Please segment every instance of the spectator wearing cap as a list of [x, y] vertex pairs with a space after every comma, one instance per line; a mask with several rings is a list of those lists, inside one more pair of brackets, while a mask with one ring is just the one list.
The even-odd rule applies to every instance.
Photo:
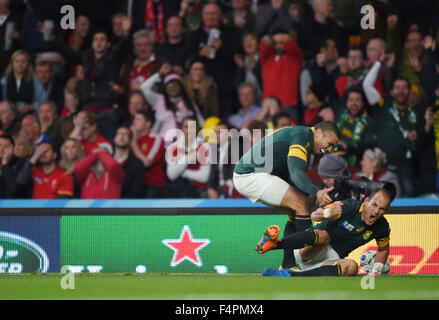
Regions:
[[19, 189], [17, 183], [16, 179], [25, 162], [24, 159], [17, 158], [14, 154], [14, 141], [12, 137], [8, 135], [1, 135], [0, 138], [0, 198], [20, 198], [26, 195], [24, 191]]
[[[147, 102], [151, 105], [155, 115], [155, 122], [154, 127], [150, 130], [154, 133], [158, 133], [168, 146], [171, 141], [166, 141], [166, 134], [169, 130], [179, 128], [184, 118], [188, 116], [195, 116], [197, 120], [202, 126], [204, 119], [199, 110], [198, 106], [192, 103], [185, 91], [180, 74], [172, 73], [172, 68], [170, 64], [165, 63], [160, 70], [149, 78], [141, 85], [141, 89]], [[162, 82], [164, 87], [160, 94], [153, 89], [155, 85]]]
[[49, 142], [40, 142], [29, 161], [24, 164], [17, 177], [17, 183], [22, 187], [26, 188], [32, 186], [33, 191], [32, 196], [33, 199], [47, 199], [72, 198], [74, 193], [74, 182], [71, 174], [66, 170], [57, 165], [55, 161], [57, 157], [54, 146]]
[[20, 130], [20, 121], [18, 117], [19, 113], [16, 107], [12, 102], [6, 101], [2, 101], [0, 104], [0, 121], [1, 129], [5, 133], [11, 136], [14, 136], [18, 134]]
[[377, 148], [371, 148], [364, 151], [363, 157], [361, 163], [361, 171], [357, 172], [353, 177], [356, 178], [364, 177], [368, 179], [373, 181], [377, 181], [390, 182], [395, 186], [396, 190], [396, 197], [401, 197], [401, 187], [397, 175], [393, 172], [387, 169], [387, 158], [385, 153], [381, 149]]
[[[336, 177], [350, 177], [351, 175], [349, 171], [347, 162], [345, 161], [343, 157], [333, 154], [325, 154], [320, 160], [318, 166], [318, 174], [322, 181], [317, 185], [321, 188], [329, 188], [334, 187]], [[334, 197], [333, 201], [349, 199], [353, 195], [345, 190], [335, 190], [334, 188], [333, 197]]]

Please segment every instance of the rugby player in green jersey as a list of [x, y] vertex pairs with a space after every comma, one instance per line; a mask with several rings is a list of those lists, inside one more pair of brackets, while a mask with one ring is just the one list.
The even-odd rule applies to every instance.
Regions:
[[392, 199], [388, 189], [377, 189], [372, 192], [361, 201], [352, 199], [341, 201], [337, 201], [323, 208], [319, 208], [311, 214], [312, 219], [321, 223], [306, 231], [299, 232], [286, 236], [282, 239], [278, 239], [279, 226], [272, 226], [267, 229], [257, 247], [258, 253], [264, 253], [273, 249], [294, 249], [294, 255], [302, 271], [267, 269], [263, 272], [263, 276], [281, 276], [285, 277], [298, 276], [353, 276], [358, 274], [358, 264], [353, 260], [345, 258], [350, 252], [374, 239], [376, 240], [378, 247], [374, 262], [372, 274], [380, 275], [389, 255], [390, 228], [388, 222], [383, 216], [388, 210]]
[[[332, 201], [328, 194], [334, 188], [329, 188], [321, 190], [311, 182], [306, 173], [311, 154], [321, 155], [330, 151], [339, 143], [339, 132], [335, 123], [323, 121], [313, 127], [297, 126], [282, 128], [265, 137], [255, 144], [243, 156], [235, 167], [234, 171], [233, 180], [235, 187], [239, 193], [248, 198], [253, 202], [260, 202], [275, 208], [285, 211], [289, 217], [284, 233], [286, 235], [312, 227], [311, 218], [311, 203], [308, 196], [314, 197], [322, 206], [329, 205]], [[292, 268], [295, 264], [292, 250], [285, 250], [281, 269]]]

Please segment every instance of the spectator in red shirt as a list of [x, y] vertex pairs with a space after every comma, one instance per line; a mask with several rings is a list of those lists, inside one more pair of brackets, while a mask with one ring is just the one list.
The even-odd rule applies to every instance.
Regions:
[[[364, 56], [362, 50], [354, 47], [349, 49], [347, 57], [347, 62], [348, 70], [345, 74], [341, 75], [337, 78], [335, 82], [335, 86], [340, 98], [342, 98], [345, 91], [349, 88], [356, 85], [362, 81], [363, 81], [367, 73], [367, 70], [364, 66]], [[383, 88], [382, 81], [378, 78], [375, 82], [374, 86], [380, 93], [382, 97], [384, 93]]]
[[88, 155], [92, 154], [93, 150], [97, 148], [105, 148], [111, 155], [113, 152], [113, 148], [111, 143], [98, 133], [96, 119], [94, 113], [90, 113], [83, 111], [77, 114], [74, 118], [73, 122], [74, 124], [74, 128], [70, 135], [70, 139], [71, 138], [79, 140], [87, 156]]
[[262, 68], [263, 88], [263, 101], [266, 97], [273, 96], [278, 97], [284, 107], [284, 111], [289, 113], [297, 122], [300, 122], [298, 109], [299, 97], [299, 80], [303, 57], [302, 51], [295, 40], [284, 30], [279, 29], [273, 32], [271, 36], [265, 35], [262, 39], [259, 46], [260, 50], [260, 56]]
[[134, 154], [143, 164], [145, 168], [144, 179], [144, 183], [146, 190], [145, 198], [160, 198], [163, 192], [163, 188], [166, 184], [165, 167], [165, 161], [164, 157], [165, 153], [165, 145], [163, 139], [157, 134], [151, 133], [151, 128], [154, 122], [154, 116], [152, 112], [144, 111], [138, 111], [135, 115], [131, 129], [133, 136], [131, 143], [131, 147]]
[[33, 184], [33, 190], [32, 199], [46, 199], [69, 198], [73, 197], [74, 188], [74, 184], [72, 176], [68, 171], [63, 169], [56, 164], [55, 160], [57, 156], [54, 148], [50, 142], [41, 142], [37, 147], [33, 155], [29, 161], [25, 163], [17, 178], [17, 184], [27, 187]]
[[76, 164], [74, 169], [74, 173], [80, 185], [81, 191], [81, 199], [120, 199], [122, 188], [125, 178], [125, 174], [120, 164], [109, 154], [105, 148], [95, 148], [93, 152]]
[[121, 83], [126, 84], [125, 90], [128, 98], [136, 91], [140, 91], [140, 85], [153, 74], [159, 70], [164, 61], [163, 59], [155, 55], [154, 50], [154, 34], [150, 31], [146, 29], [137, 30], [133, 35], [134, 49], [134, 55], [128, 59], [123, 65], [121, 71]]

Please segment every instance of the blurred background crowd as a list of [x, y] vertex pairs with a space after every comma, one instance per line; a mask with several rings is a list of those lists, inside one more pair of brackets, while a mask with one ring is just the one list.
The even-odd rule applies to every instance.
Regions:
[[[323, 120], [336, 122], [341, 134], [341, 141], [332, 154], [310, 159], [308, 173], [313, 183], [330, 186], [339, 175], [378, 181], [392, 181], [397, 188], [397, 197], [414, 197], [439, 192], [439, 48], [439, 2], [427, 0], [97, 0], [90, 1], [36, 0], [0, 0], [0, 197], [45, 199], [68, 198], [96, 199], [135, 198], [240, 198], [232, 183], [233, 163], [230, 150], [234, 147], [230, 139], [213, 139], [208, 142], [188, 134], [178, 144], [165, 140], [167, 131], [176, 128], [188, 133], [192, 122], [198, 130], [209, 128], [219, 135], [221, 129], [250, 129], [249, 143], [254, 143], [261, 137], [251, 136], [254, 129], [273, 130], [292, 125], [312, 126]], [[361, 29], [363, 5], [373, 6], [373, 28]], [[164, 160], [167, 153], [194, 161], [170, 163]], [[68, 11], [60, 12], [64, 5], [72, 5], [75, 14], [69, 22]], [[212, 156], [209, 145], [216, 144], [217, 162], [208, 161]], [[62, 28], [63, 23], [74, 24], [74, 29]]]

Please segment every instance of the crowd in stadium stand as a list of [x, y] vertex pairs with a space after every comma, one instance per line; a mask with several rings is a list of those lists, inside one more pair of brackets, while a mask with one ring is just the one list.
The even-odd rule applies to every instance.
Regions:
[[[413, 197], [439, 192], [439, 2], [427, 0], [97, 0], [90, 1], [35, 0], [0, 0], [0, 198], [54, 199], [59, 198], [103, 199], [134, 198], [240, 198], [232, 183], [234, 163], [231, 139], [219, 139], [221, 129], [250, 129], [249, 144], [259, 141], [254, 129], [276, 129], [293, 125], [312, 126], [323, 120], [336, 122], [342, 139], [329, 160], [315, 156], [310, 160], [308, 174], [313, 182], [322, 185], [340, 173], [372, 180], [391, 180], [397, 187], [398, 197]], [[360, 9], [365, 5], [373, 6], [372, 28], [363, 29], [360, 24], [366, 13]], [[196, 130], [212, 129], [213, 135], [205, 138], [191, 134], [190, 123], [196, 123]], [[171, 129], [180, 129], [185, 135], [178, 143], [166, 138]], [[73, 20], [59, 10], [68, 3], [74, 6]], [[62, 28], [66, 21], [75, 29]], [[238, 144], [241, 154], [245, 147]]]

